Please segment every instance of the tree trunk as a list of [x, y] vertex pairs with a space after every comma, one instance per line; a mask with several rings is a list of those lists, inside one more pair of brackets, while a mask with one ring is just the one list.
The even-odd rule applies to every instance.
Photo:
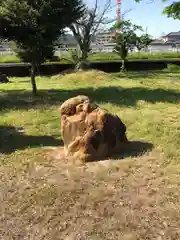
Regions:
[[88, 56], [88, 52], [86, 50], [82, 50], [82, 61], [87, 61]]
[[125, 69], [125, 59], [121, 59], [123, 60], [120, 62], [122, 62], [121, 71], [124, 71]]
[[35, 65], [33, 62], [31, 65], [31, 77], [32, 91], [34, 96], [38, 95], [37, 94], [37, 89], [35, 77], [36, 74], [35, 69]]
[[125, 66], [126, 68], [125, 64], [128, 53], [128, 49], [125, 44], [122, 44], [121, 47], [121, 63], [122, 61], [121, 71], [124, 71], [126, 69]]
[[82, 49], [81, 52], [81, 56], [78, 63], [77, 62], [75, 69], [77, 70], [75, 71], [83, 70], [81, 71], [86, 70], [87, 70], [89, 66], [88, 65], [88, 61], [87, 60], [88, 56], [88, 52], [86, 50]]
[[75, 68], [76, 71], [85, 71], [89, 69], [89, 65], [87, 61], [80, 60], [76, 65]]

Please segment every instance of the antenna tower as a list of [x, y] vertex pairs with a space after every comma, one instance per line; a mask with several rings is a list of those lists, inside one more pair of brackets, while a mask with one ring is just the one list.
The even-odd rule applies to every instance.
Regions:
[[117, 22], [118, 24], [121, 20], [121, 0], [116, 0], [117, 6]]

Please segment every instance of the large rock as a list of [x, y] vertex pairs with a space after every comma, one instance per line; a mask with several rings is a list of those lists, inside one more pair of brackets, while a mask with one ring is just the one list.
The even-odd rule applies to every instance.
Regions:
[[84, 162], [89, 161], [100, 159], [106, 157], [110, 157], [114, 153], [118, 152], [123, 151], [124, 147], [127, 143], [126, 131], [126, 127], [118, 117], [111, 114], [97, 105], [91, 102], [87, 96], [80, 96], [75, 97], [68, 100], [63, 103], [60, 109], [61, 113], [61, 132], [64, 142], [64, 148], [66, 157], [68, 157], [80, 160]]

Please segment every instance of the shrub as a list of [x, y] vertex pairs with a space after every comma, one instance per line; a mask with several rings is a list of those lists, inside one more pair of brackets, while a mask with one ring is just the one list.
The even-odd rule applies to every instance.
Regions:
[[175, 64], [168, 64], [167, 68], [168, 72], [180, 72], [180, 66]]

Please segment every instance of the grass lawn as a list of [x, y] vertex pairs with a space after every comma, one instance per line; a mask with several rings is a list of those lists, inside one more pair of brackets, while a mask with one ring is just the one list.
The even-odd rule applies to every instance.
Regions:
[[[128, 59], [132, 60], [141, 59], [157, 59], [155, 60], [162, 59], [174, 59], [172, 58], [180, 59], [180, 52], [153, 52], [151, 53], [147, 52], [143, 52], [137, 53], [139, 52], [128, 53]], [[90, 61], [105, 60], [118, 60], [122, 59], [115, 53], [105, 53], [101, 52], [103, 53], [98, 53], [91, 56], [89, 58]]]
[[[119, 240], [141, 240], [150, 239], [163, 240], [180, 239], [180, 148], [180, 73], [157, 73], [153, 72], [118, 74], [109, 75], [101, 72], [90, 71], [86, 73], [71, 74], [66, 76], [38, 77], [37, 82], [39, 90], [39, 97], [33, 99], [31, 95], [31, 87], [29, 78], [11, 78], [11, 84], [0, 84], [0, 201], [0, 239], [4, 239], [62, 240], [88, 239], [93, 240], [115, 239]], [[54, 148], [61, 144], [59, 112], [58, 108], [63, 101], [79, 94], [86, 94], [103, 107], [118, 115], [127, 126], [127, 135], [129, 140], [139, 142], [137, 151], [126, 153], [118, 159], [109, 159], [84, 165], [73, 165], [62, 160], [48, 158], [50, 146]], [[25, 129], [24, 133], [20, 133], [21, 128]]]
[[[128, 55], [128, 59], [132, 60], [141, 59], [180, 59], [180, 52], [162, 52], [158, 53], [154, 52], [152, 53], [144, 52], [136, 53], [138, 52], [133, 52]], [[107, 53], [99, 52], [101, 53], [96, 53], [92, 55], [89, 56], [89, 61], [107, 61], [116, 60], [120, 60], [120, 57], [115, 53]], [[7, 55], [5, 56], [1, 55], [0, 58], [0, 63], [17, 63], [21, 62], [21, 61], [18, 56], [14, 55]], [[63, 55], [62, 55], [60, 62], [63, 63], [69, 63], [69, 62], [65, 56]], [[52, 62], [55, 62], [55, 60], [52, 60]], [[70, 58], [71, 59], [69, 56], [68, 59]], [[59, 57], [59, 54], [58, 55]]]
[[5, 56], [1, 55], [0, 58], [0, 63], [20, 63], [21, 61], [18, 56], [14, 55], [3, 55]]

